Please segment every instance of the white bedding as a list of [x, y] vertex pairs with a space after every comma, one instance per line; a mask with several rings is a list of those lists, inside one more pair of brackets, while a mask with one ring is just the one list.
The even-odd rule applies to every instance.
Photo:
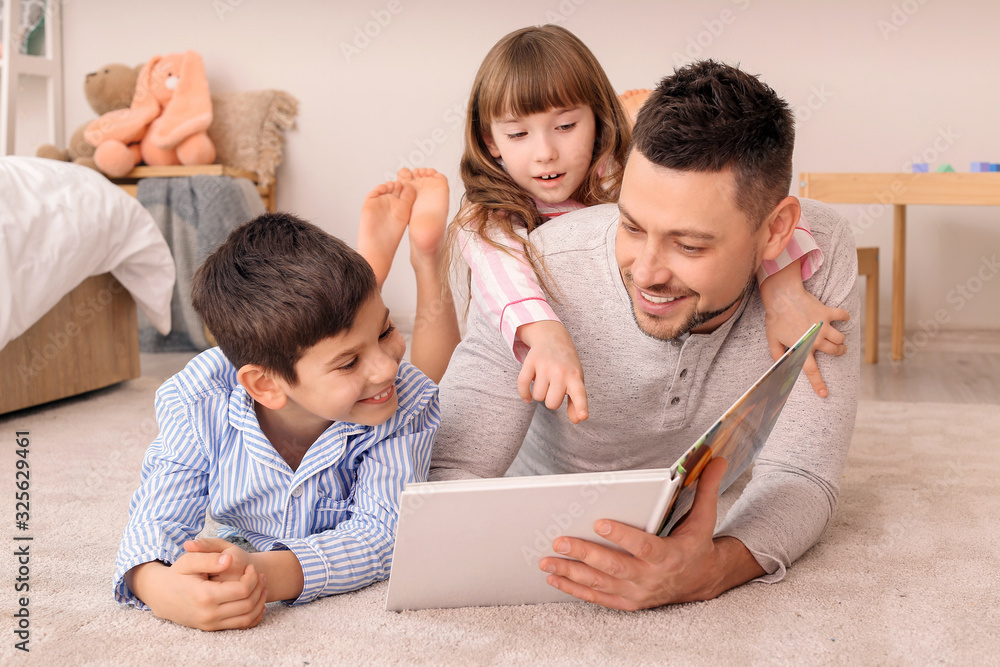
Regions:
[[0, 349], [29, 328], [65, 295], [90, 276], [110, 272], [127, 289], [150, 321], [165, 335], [171, 328], [170, 302], [175, 278], [174, 262], [167, 245], [150, 214], [137, 201], [100, 174], [83, 166], [38, 158], [4, 157], [0, 159]]

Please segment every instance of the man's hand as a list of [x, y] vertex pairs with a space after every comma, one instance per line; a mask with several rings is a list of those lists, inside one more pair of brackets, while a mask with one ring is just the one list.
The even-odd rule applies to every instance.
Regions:
[[814, 342], [813, 349], [804, 364], [803, 369], [817, 395], [825, 398], [829, 393], [815, 360], [815, 352], [820, 351], [837, 357], [846, 353], [845, 335], [832, 326], [831, 321], [847, 321], [851, 315], [844, 309], [827, 307], [803, 287], [798, 260], [766, 279], [761, 285], [761, 298], [766, 310], [765, 319], [766, 333], [770, 351], [774, 360], [778, 359], [816, 322], [822, 321], [823, 325]]
[[171, 567], [159, 562], [150, 562], [134, 567], [126, 576], [126, 583], [136, 596], [148, 605], [156, 616], [182, 625], [207, 631], [248, 628], [257, 625], [263, 617], [267, 593], [265, 580], [252, 565], [247, 567], [239, 579], [232, 581], [213, 581], [210, 577], [228, 572], [233, 564], [231, 554], [205, 553], [185, 553]]
[[595, 532], [624, 549], [625, 553], [581, 539], [561, 537], [552, 542], [556, 551], [576, 560], [551, 557], [543, 558], [538, 566], [550, 574], [546, 582], [560, 590], [585, 601], [616, 609], [635, 610], [682, 602], [711, 599], [729, 589], [765, 573], [743, 544], [733, 538], [713, 539], [716, 522], [719, 486], [726, 466], [724, 459], [713, 459], [702, 472], [691, 512], [668, 536], [662, 538], [615, 521], [601, 520], [595, 523]]
[[546, 320], [518, 326], [518, 336], [530, 348], [518, 377], [518, 393], [525, 402], [535, 400], [543, 403], [551, 410], [559, 409], [564, 396], [568, 398], [566, 415], [574, 425], [588, 418], [588, 408], [583, 369], [575, 347], [565, 327], [558, 321]]

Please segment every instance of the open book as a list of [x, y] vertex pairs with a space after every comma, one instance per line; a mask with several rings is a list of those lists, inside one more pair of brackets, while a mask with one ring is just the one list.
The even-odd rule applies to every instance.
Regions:
[[387, 602], [389, 610], [573, 601], [572, 597], [548, 585], [538, 563], [542, 557], [555, 555], [550, 546], [558, 536], [577, 537], [618, 548], [592, 531], [595, 520], [612, 519], [666, 536], [692, 507], [697, 480], [706, 464], [714, 457], [726, 458], [728, 466], [719, 490], [724, 492], [750, 465], [766, 441], [792, 389], [822, 324], [816, 323], [669, 468], [416, 483], [409, 484], [402, 495]]

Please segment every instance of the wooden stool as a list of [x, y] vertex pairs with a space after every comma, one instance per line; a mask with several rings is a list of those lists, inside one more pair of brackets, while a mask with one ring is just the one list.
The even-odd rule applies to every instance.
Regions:
[[858, 258], [858, 273], [866, 277], [865, 341], [866, 347], [865, 359], [867, 363], [876, 363], [878, 359], [879, 294], [879, 249], [875, 247], [857, 248]]

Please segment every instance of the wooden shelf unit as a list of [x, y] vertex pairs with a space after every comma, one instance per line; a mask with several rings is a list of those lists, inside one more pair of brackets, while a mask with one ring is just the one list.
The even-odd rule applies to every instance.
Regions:
[[141, 166], [136, 167], [124, 177], [109, 179], [114, 183], [118, 185], [134, 197], [137, 193], [138, 181], [143, 178], [182, 177], [197, 175], [223, 175], [235, 178], [247, 178], [255, 184], [267, 211], [272, 212], [276, 211], [276, 182], [272, 181], [268, 186], [260, 186], [256, 174], [250, 171], [218, 164], [211, 165]]
[[6, 0], [3, 5], [3, 29], [0, 39], [2, 50], [0, 57], [0, 156], [15, 154], [17, 105], [20, 89], [20, 77], [25, 76], [40, 77], [46, 80], [48, 141], [58, 146], [64, 146], [64, 117], [61, 19], [63, 2], [59, 0], [50, 0], [46, 3], [44, 19], [45, 38], [43, 55], [20, 54], [20, 45], [15, 38], [16, 29], [20, 27], [21, 7], [19, 0]]

